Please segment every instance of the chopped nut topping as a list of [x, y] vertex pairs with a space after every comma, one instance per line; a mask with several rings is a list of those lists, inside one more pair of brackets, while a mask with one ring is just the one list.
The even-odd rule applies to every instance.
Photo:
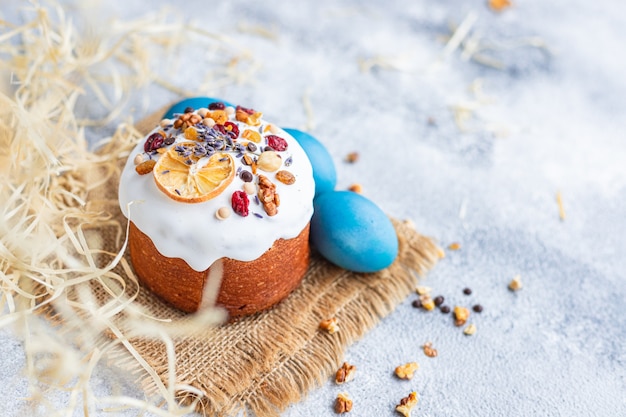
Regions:
[[339, 331], [338, 320], [337, 318], [333, 317], [334, 318], [327, 319], [320, 322], [319, 327], [320, 329], [325, 330], [330, 334], [333, 334]]
[[264, 171], [269, 172], [275, 172], [280, 168], [282, 164], [282, 160], [278, 153], [273, 151], [264, 151], [259, 157], [257, 162], [258, 168]]
[[156, 165], [156, 161], [155, 161], [151, 159], [143, 162], [139, 164], [135, 167], [136, 172], [140, 175], [144, 175], [149, 173], [153, 171], [154, 166]]
[[418, 402], [417, 393], [412, 391], [407, 397], [404, 397], [396, 407], [396, 411], [403, 415], [405, 417], [410, 417], [412, 410]]
[[290, 172], [289, 171], [281, 170], [276, 173], [276, 179], [284, 184], [288, 185], [292, 185], [296, 180], [295, 176]]
[[341, 368], [336, 372], [336, 376], [335, 381], [338, 384], [342, 384], [350, 381], [354, 378], [356, 370], [356, 366], [350, 364], [346, 362], [344, 362]]
[[419, 368], [419, 365], [415, 362], [410, 362], [403, 365], [399, 366], [395, 368], [395, 373], [398, 378], [410, 380], [413, 376], [415, 371]]
[[175, 128], [184, 130], [191, 126], [192, 126], [202, 121], [202, 117], [199, 115], [191, 112], [180, 115], [174, 123]]
[[423, 345], [423, 350], [426, 356], [431, 357], [435, 357], [438, 355], [438, 351], [436, 349], [432, 348], [432, 343], [430, 342], [428, 342]]
[[508, 288], [512, 291], [516, 291], [520, 290], [523, 286], [522, 284], [520, 275], [518, 275], [513, 278], [513, 280], [509, 283]]
[[341, 393], [337, 395], [334, 409], [336, 413], [340, 414], [352, 411], [353, 401], [349, 397], [347, 393]]
[[459, 306], [455, 306], [453, 312], [455, 320], [454, 324], [458, 327], [462, 326], [466, 323], [468, 318], [470, 314], [468, 309], [464, 307]]
[[476, 331], [477, 330], [475, 325], [473, 324], [471, 324], [465, 328], [463, 332], [466, 335], [473, 335]]
[[277, 208], [280, 204], [280, 200], [278, 195], [276, 192], [276, 185], [271, 182], [268, 178], [262, 175], [259, 175], [259, 180], [258, 187], [259, 185], [258, 195], [259, 199], [263, 206], [265, 211], [269, 216], [273, 216], [277, 214]]

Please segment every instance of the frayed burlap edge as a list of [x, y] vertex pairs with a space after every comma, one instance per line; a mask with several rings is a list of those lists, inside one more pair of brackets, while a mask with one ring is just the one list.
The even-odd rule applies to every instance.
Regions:
[[[392, 219], [399, 241], [399, 256], [389, 268], [374, 274], [353, 273], [334, 266], [315, 254], [302, 284], [287, 299], [271, 310], [213, 329], [207, 329], [206, 335], [181, 338], [174, 340], [176, 356], [176, 385], [194, 387], [193, 391], [180, 389], [176, 394], [182, 404], [196, 401], [196, 411], [208, 416], [231, 416], [243, 410], [259, 417], [277, 416], [289, 405], [300, 400], [312, 389], [326, 382], [342, 362], [346, 348], [359, 339], [389, 313], [415, 289], [419, 275], [425, 274], [439, 259], [441, 251], [432, 240], [417, 233], [410, 224]], [[166, 349], [162, 341], [156, 339], [136, 338], [129, 341], [134, 349], [157, 374], [164, 384], [168, 383], [169, 374]], [[143, 377], [145, 369], [119, 345], [114, 349], [109, 349], [108, 360], [111, 365], [139, 375], [147, 395], [155, 394], [157, 390], [155, 378]], [[136, 302], [155, 317], [184, 321], [186, 315], [167, 306], [147, 291], [140, 289]], [[331, 334], [318, 329], [320, 321], [334, 316], [339, 320], [340, 332]], [[157, 122], [160, 111], [135, 125], [139, 131], [148, 132]], [[122, 225], [125, 220], [115, 205], [109, 205], [113, 215]], [[104, 236], [105, 246], [119, 245], [119, 237]], [[116, 195], [117, 183], [111, 180], [104, 195]]]

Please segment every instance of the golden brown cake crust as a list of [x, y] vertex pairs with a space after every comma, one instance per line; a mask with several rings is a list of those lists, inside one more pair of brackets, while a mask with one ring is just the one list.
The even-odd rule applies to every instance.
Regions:
[[[309, 237], [309, 223], [296, 238], [288, 239], [280, 239], [260, 257], [255, 260], [247, 262], [222, 257], [223, 273], [217, 304], [227, 309], [231, 317], [243, 316], [267, 309], [283, 299], [296, 288], [307, 270], [310, 258]], [[196, 312], [201, 304], [204, 287], [210, 269], [200, 272], [194, 270], [180, 258], [169, 258], [160, 254], [149, 237], [142, 232], [131, 221], [129, 236], [129, 247], [132, 264], [141, 282], [166, 302], [179, 309], [188, 312]]]

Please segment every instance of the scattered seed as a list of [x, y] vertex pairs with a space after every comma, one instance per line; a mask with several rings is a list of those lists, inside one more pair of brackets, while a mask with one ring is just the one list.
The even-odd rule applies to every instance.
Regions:
[[463, 289], [463, 294], [467, 295], [471, 295], [472, 293], [472, 292], [471, 288], [467, 288], [467, 287]]
[[186, 107], [184, 111], [184, 113], [190, 113], [194, 112], [195, 109], [192, 107]]
[[358, 194], [362, 194], [362, 187], [360, 184], [356, 183], [357, 184], [353, 184], [347, 188], [349, 189], [347, 190], [354, 192]]
[[477, 305], [474, 305], [472, 309], [473, 309], [474, 312], [481, 313], [483, 310], [483, 306], [479, 304], [475, 304]]
[[442, 305], [444, 301], [444, 297], [440, 295], [434, 298], [434, 305], [438, 307]]
[[421, 308], [422, 306], [421, 300], [417, 299], [412, 302], [412, 306], [415, 308]]
[[444, 314], [449, 314], [451, 311], [450, 307], [446, 305], [442, 305], [440, 308], [440, 311]]

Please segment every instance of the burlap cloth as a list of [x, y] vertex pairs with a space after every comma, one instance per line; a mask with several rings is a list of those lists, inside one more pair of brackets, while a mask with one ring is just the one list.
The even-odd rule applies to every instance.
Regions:
[[[196, 410], [208, 416], [233, 415], [243, 409], [259, 417], [276, 416], [290, 404], [299, 401], [309, 390], [326, 382], [340, 365], [346, 348], [361, 337], [387, 315], [415, 289], [419, 275], [426, 273], [437, 261], [441, 252], [432, 240], [420, 235], [407, 223], [393, 220], [399, 238], [399, 256], [389, 268], [374, 274], [353, 273], [334, 266], [314, 253], [307, 273], [301, 285], [287, 299], [271, 310], [224, 325], [204, 336], [187, 337], [175, 340], [176, 364], [175, 383], [188, 384], [203, 393]], [[164, 384], [168, 384], [167, 347], [160, 341], [140, 338], [129, 341], [143, 359], [157, 372]], [[135, 302], [141, 304], [155, 317], [185, 320], [185, 314], [169, 307], [142, 288]], [[339, 318], [340, 331], [333, 334], [318, 330], [320, 321], [331, 317]], [[102, 229], [105, 248], [113, 252], [119, 250], [119, 237]], [[97, 190], [93, 198], [117, 195], [117, 175], [101, 190]], [[140, 131], [147, 132], [155, 125], [161, 112], [157, 112], [136, 125]], [[122, 224], [127, 223], [118, 208], [109, 205], [112, 215]], [[178, 392], [176, 396], [185, 402], [200, 395], [192, 392]], [[117, 365], [133, 370], [132, 361], [120, 356]], [[148, 393], [154, 390], [154, 380], [146, 378], [144, 386]]]

